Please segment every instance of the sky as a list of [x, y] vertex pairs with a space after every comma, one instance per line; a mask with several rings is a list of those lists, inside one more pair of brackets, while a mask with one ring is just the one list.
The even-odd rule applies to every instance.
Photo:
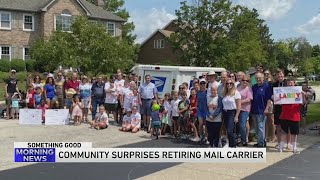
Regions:
[[[276, 41], [294, 37], [306, 37], [309, 42], [313, 45], [320, 44], [320, 0], [232, 0], [234, 3], [257, 9], [260, 15], [260, 18], [265, 20], [270, 29], [272, 36]], [[180, 0], [125, 0], [125, 8], [128, 10], [131, 17], [129, 21], [133, 21], [136, 27], [134, 32], [137, 36], [136, 42], [140, 43], [150, 36], [154, 31], [163, 27], [171, 20], [175, 18], [175, 10], [180, 9]]]

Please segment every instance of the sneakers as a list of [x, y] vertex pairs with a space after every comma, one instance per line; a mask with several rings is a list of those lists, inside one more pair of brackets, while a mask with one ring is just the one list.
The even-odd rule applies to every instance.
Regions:
[[187, 139], [187, 137], [184, 133], [183, 135], [181, 135], [180, 139], [185, 140]]
[[210, 143], [207, 139], [205, 142], [206, 145], [209, 145]]
[[198, 137], [194, 137], [196, 138], [190, 138], [191, 141], [195, 142], [199, 142], [200, 140], [200, 138]]
[[296, 154], [300, 154], [300, 151], [297, 149], [296, 149], [292, 151], [294, 152], [292, 153]]
[[281, 153], [283, 152], [283, 149], [278, 148], [278, 152]]
[[287, 144], [287, 145], [286, 149], [289, 150], [293, 150], [293, 146], [291, 144]]

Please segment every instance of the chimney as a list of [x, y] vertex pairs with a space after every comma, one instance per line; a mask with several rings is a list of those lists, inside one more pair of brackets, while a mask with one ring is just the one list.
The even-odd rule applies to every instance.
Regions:
[[105, 5], [105, 0], [95, 0], [96, 3], [95, 4], [100, 7], [104, 7]]

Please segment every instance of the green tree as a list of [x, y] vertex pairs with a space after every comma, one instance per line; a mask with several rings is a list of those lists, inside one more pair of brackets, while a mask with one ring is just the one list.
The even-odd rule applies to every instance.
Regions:
[[313, 57], [309, 60], [311, 61], [313, 65], [314, 71], [316, 74], [320, 74], [320, 54], [319, 56]]

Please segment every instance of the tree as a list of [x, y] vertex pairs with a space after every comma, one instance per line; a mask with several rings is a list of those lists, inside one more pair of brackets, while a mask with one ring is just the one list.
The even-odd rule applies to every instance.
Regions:
[[320, 74], [320, 56], [315, 56], [317, 57], [313, 57], [309, 60], [311, 61], [313, 65], [314, 71], [316, 74]]
[[84, 17], [78, 17], [73, 23], [71, 27], [72, 33], [58, 32], [53, 32], [52, 36], [47, 40], [43, 39], [38, 40], [32, 47], [31, 52], [32, 57], [37, 61], [37, 64], [41, 65], [50, 64], [50, 68], [45, 69], [51, 71], [59, 65], [65, 66], [80, 67], [82, 71], [86, 72], [89, 71], [96, 75], [100, 73], [112, 72], [119, 68], [124, 69], [130, 67], [133, 63], [136, 56], [134, 52], [134, 47], [124, 40], [122, 38], [112, 37], [106, 32], [105, 25], [91, 23]]

